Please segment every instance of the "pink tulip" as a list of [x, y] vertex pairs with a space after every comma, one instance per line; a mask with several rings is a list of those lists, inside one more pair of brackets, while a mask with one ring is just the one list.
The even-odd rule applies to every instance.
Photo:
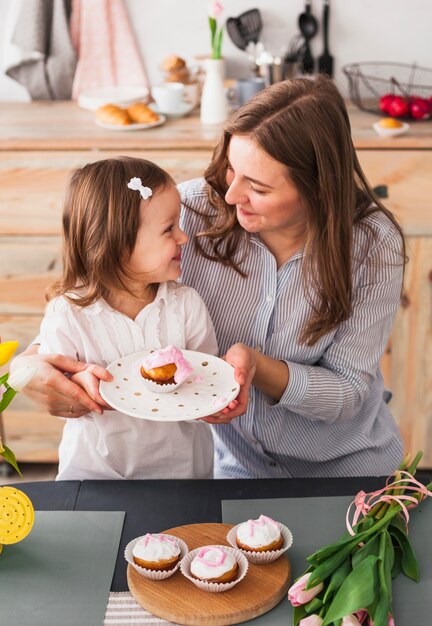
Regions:
[[361, 626], [361, 623], [354, 613], [353, 615], [348, 615], [342, 618], [342, 626]]
[[319, 616], [315, 614], [314, 614], [300, 620], [300, 621], [298, 626], [319, 626], [323, 623], [323, 619]]
[[323, 584], [322, 582], [318, 584], [310, 589], [306, 590], [306, 586], [308, 581], [312, 574], [311, 572], [303, 575], [288, 591], [288, 599], [294, 607], [303, 605], [307, 603], [315, 597], [323, 588]]
[[223, 5], [220, 2], [216, 1], [209, 4], [208, 13], [209, 17], [216, 19], [223, 11], [224, 9]]
[[361, 609], [361, 610], [354, 612], [354, 614], [357, 618], [361, 625], [362, 624], [363, 624], [368, 617], [368, 613], [365, 609]]

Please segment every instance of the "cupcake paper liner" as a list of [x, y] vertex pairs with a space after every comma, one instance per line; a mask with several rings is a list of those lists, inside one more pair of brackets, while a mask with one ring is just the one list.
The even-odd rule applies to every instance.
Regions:
[[202, 546], [189, 552], [182, 561], [180, 567], [181, 573], [195, 585], [202, 590], [207, 592], [216, 593], [224, 592], [230, 589], [239, 583], [245, 576], [247, 572], [249, 564], [245, 557], [241, 554], [240, 550], [223, 545], [215, 545], [214, 547], [221, 548], [234, 555], [237, 561], [239, 569], [236, 579], [227, 583], [208, 582], [197, 579], [192, 576], [190, 570], [191, 563], [194, 558], [204, 546]]
[[260, 552], [243, 550], [237, 546], [236, 539], [237, 530], [241, 524], [238, 524], [229, 531], [226, 538], [229, 544], [238, 550], [249, 562], [257, 564], [264, 564], [272, 562], [279, 558], [283, 553], [291, 547], [293, 541], [293, 537], [291, 531], [281, 523], [277, 522], [284, 540], [282, 548], [275, 550]]
[[128, 543], [125, 549], [124, 555], [127, 562], [141, 575], [146, 578], [153, 580], [163, 580], [173, 575], [179, 568], [184, 557], [188, 554], [189, 550], [187, 545], [183, 540], [169, 534], [163, 533], [166, 536], [176, 541], [180, 550], [179, 560], [173, 568], [168, 570], [152, 570], [145, 568], [143, 568], [136, 564], [133, 559], [133, 549], [138, 541], [145, 536], [137, 537]]
[[170, 393], [177, 389], [182, 383], [163, 384], [159, 384], [151, 380], [145, 379], [143, 376], [142, 382], [148, 390], [154, 393], [161, 394]]

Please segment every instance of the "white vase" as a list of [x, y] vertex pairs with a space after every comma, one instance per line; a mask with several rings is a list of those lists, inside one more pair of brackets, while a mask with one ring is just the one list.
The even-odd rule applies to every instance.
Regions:
[[227, 103], [224, 86], [225, 61], [222, 59], [207, 59], [204, 61], [205, 75], [201, 99], [201, 111], [200, 116], [202, 124], [222, 124], [227, 120], [228, 116]]

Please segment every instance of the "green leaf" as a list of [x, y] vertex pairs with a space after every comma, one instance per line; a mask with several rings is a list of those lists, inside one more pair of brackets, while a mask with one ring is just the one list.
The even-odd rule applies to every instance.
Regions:
[[307, 614], [306, 610], [304, 605], [302, 605], [297, 607], [293, 607], [293, 626], [297, 626], [301, 619], [303, 619]]
[[404, 529], [402, 530], [399, 524], [395, 525], [389, 525], [389, 531], [391, 535], [396, 541], [400, 547], [402, 555], [401, 558], [401, 562], [402, 570], [406, 576], [418, 583], [420, 578], [418, 563], [409, 539]]
[[369, 554], [356, 568], [352, 570], [339, 589], [334, 598], [328, 610], [324, 620], [322, 626], [328, 626], [334, 621], [370, 605], [374, 602], [377, 585], [377, 557]]
[[317, 613], [320, 608], [321, 608], [323, 604], [323, 600], [317, 597], [315, 597], [309, 602], [304, 605], [306, 610], [307, 614], [312, 614]]
[[348, 557], [335, 571], [331, 577], [323, 598], [324, 603], [326, 603], [331, 595], [335, 594], [351, 571], [351, 565]]
[[216, 44], [215, 48], [216, 52], [216, 57], [214, 58], [220, 59], [221, 57], [221, 51], [223, 35], [223, 28], [221, 28], [216, 38]]
[[377, 606], [375, 610], [371, 615], [373, 620], [373, 626], [388, 626], [388, 615], [390, 608], [387, 596], [380, 596]]
[[320, 582], [322, 582], [327, 578], [332, 575], [343, 562], [351, 553], [356, 546], [358, 541], [356, 536], [350, 543], [343, 546], [339, 551], [320, 563], [312, 573], [312, 575], [309, 579], [305, 589], [309, 589], [311, 588]]
[[307, 561], [312, 564], [316, 565], [321, 561], [336, 553], [339, 549], [348, 543], [352, 543], [353, 539], [357, 538], [357, 542], [362, 542], [362, 533], [367, 531], [374, 526], [375, 522], [372, 518], [365, 518], [353, 528], [357, 531], [361, 528], [361, 532], [357, 532], [355, 536], [353, 536], [347, 532], [346, 532], [335, 542], [324, 547], [307, 557]]
[[0, 454], [0, 455], [4, 457], [7, 462], [16, 470], [18, 474], [22, 477], [22, 474], [18, 466], [15, 455], [14, 454], [7, 446], [3, 445], [3, 450]]
[[352, 566], [353, 568], [360, 564], [362, 560], [371, 554], [378, 557], [379, 551], [379, 535], [372, 537], [366, 542], [364, 546], [360, 548], [357, 552], [355, 552], [352, 558]]
[[9, 372], [6, 372], [5, 374], [0, 377], [0, 384], [4, 384], [7, 380], [9, 376]]
[[401, 573], [402, 569], [402, 550], [401, 548], [398, 544], [394, 549], [394, 561], [391, 573], [392, 579], [394, 579]]
[[0, 412], [4, 411], [9, 405], [10, 404], [17, 393], [18, 392], [10, 387], [9, 386], [3, 395], [1, 400], [0, 401]]
[[209, 22], [211, 37], [211, 43], [212, 51], [214, 48], [216, 31], [217, 26], [215, 18], [209, 17]]

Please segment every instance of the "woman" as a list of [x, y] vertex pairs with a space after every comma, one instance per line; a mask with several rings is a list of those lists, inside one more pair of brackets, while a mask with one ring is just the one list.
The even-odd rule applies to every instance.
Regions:
[[[389, 474], [403, 457], [400, 435], [386, 403], [387, 396], [379, 366], [400, 299], [405, 257], [402, 229], [374, 195], [361, 170], [351, 140], [349, 120], [342, 97], [329, 79], [320, 77], [315, 80], [301, 79], [279, 83], [260, 93], [239, 110], [227, 126], [203, 180], [190, 181], [179, 186], [184, 206], [182, 228], [190, 236], [182, 260], [182, 280], [196, 289], [206, 303], [214, 324], [221, 354], [236, 368], [235, 376], [242, 385], [237, 408], [206, 419], [213, 424], [216, 448], [215, 477], [310, 477]], [[95, 407], [96, 403], [57, 371], [78, 372], [83, 366], [58, 356], [34, 358], [43, 366], [27, 393], [54, 414], [66, 415], [70, 406], [75, 417]]]

